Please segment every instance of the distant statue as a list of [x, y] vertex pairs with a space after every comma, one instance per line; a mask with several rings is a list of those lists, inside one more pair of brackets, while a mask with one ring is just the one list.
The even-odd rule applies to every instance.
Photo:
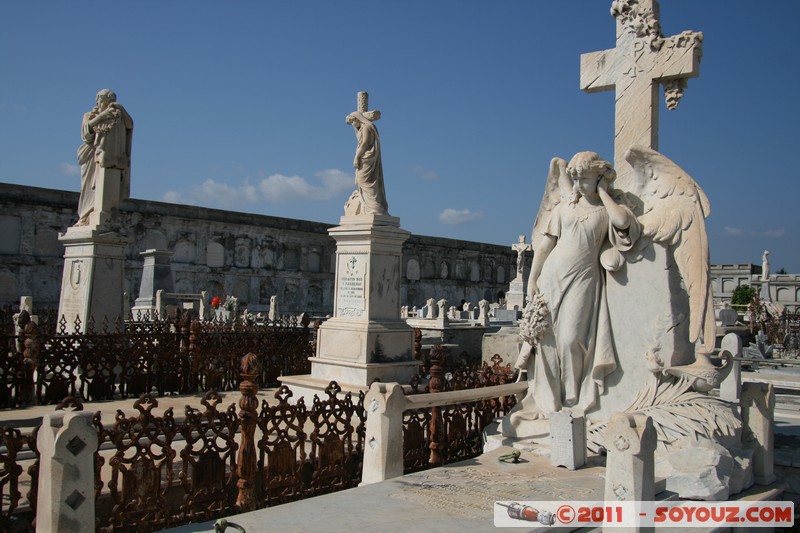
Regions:
[[512, 244], [512, 250], [517, 252], [515, 272], [516, 270], [515, 279], [520, 280], [522, 279], [524, 271], [525, 257], [525, 252], [531, 250], [531, 245], [526, 243], [524, 235], [520, 235], [516, 244]]
[[[83, 117], [81, 133], [84, 143], [78, 150], [78, 162], [81, 168], [81, 191], [78, 209], [79, 219], [77, 225], [90, 225], [90, 215], [95, 212], [107, 212], [130, 196], [130, 172], [133, 120], [121, 104], [116, 102], [116, 93], [104, 88], [96, 94], [96, 106]], [[94, 223], [99, 220], [95, 216]]]
[[764, 250], [762, 258], [762, 268], [761, 281], [768, 281], [770, 277], [769, 253], [770, 251]]
[[357, 146], [353, 164], [356, 171], [355, 183], [357, 187], [345, 206], [345, 215], [373, 214], [382, 215], [388, 215], [388, 204], [386, 199], [382, 166], [379, 134], [373, 122], [380, 118], [380, 111], [367, 111], [368, 96], [366, 92], [359, 92], [358, 97], [358, 111], [348, 114], [345, 122], [353, 126], [357, 140]]
[[271, 321], [275, 321], [279, 318], [278, 309], [278, 296], [273, 294], [270, 298], [270, 305], [268, 313], [268, 319]]

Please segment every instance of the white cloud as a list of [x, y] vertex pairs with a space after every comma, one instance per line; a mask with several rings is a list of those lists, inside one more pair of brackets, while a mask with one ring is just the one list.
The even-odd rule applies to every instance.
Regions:
[[473, 212], [468, 209], [458, 210], [450, 208], [446, 208], [439, 216], [440, 222], [447, 225], [458, 225], [463, 224], [477, 220], [482, 219], [484, 215], [483, 212]]
[[167, 191], [162, 197], [162, 201], [170, 203], [181, 204], [191, 204], [192, 202], [187, 201], [182, 198], [179, 192], [175, 191]]
[[435, 181], [441, 178], [435, 170], [429, 170], [419, 166], [414, 167], [414, 172], [418, 178], [427, 181]]
[[758, 231], [750, 230], [746, 230], [742, 228], [730, 227], [726, 226], [722, 229], [724, 234], [730, 236], [764, 237], [765, 238], [780, 238], [784, 236], [786, 232], [785, 228], [780, 228]]
[[78, 176], [80, 173], [80, 169], [78, 165], [74, 165], [65, 162], [60, 164], [60, 169], [63, 174], [69, 176]]
[[232, 209], [240, 208], [244, 205], [265, 202], [275, 203], [291, 201], [323, 201], [331, 199], [341, 192], [353, 186], [353, 176], [336, 169], [327, 169], [315, 173], [316, 178], [313, 183], [300, 176], [288, 176], [281, 174], [274, 174], [262, 179], [254, 185], [247, 179], [242, 185], [235, 186], [209, 179], [199, 185], [191, 186], [187, 195], [174, 191], [167, 191], [162, 198], [165, 202], [202, 205]]
[[280, 174], [274, 174], [262, 180], [258, 186], [265, 200], [275, 203], [295, 200], [310, 201], [322, 201], [330, 199], [343, 191], [353, 187], [354, 178], [340, 170], [334, 169], [327, 169], [314, 173], [322, 184], [316, 185], [299, 176], [287, 176]]

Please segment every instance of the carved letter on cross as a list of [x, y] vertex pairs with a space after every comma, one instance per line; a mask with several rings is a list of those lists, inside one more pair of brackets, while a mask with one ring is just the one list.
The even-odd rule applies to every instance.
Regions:
[[659, 8], [657, 0], [614, 0], [611, 13], [616, 17], [617, 33], [615, 48], [581, 55], [580, 88], [590, 93], [616, 89], [614, 163], [621, 186], [625, 186], [626, 177], [632, 172], [624, 157], [626, 150], [634, 145], [642, 145], [658, 150], [658, 109], [659, 82], [665, 85], [667, 105], [670, 110], [676, 108], [688, 78], [699, 76], [699, 67], [702, 51], [702, 33], [688, 31], [666, 39], [661, 32], [659, 24]]

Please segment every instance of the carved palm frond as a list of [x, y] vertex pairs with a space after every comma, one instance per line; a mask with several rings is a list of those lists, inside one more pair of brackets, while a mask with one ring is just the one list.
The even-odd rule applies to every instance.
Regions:
[[[659, 448], [667, 449], [676, 441], [685, 439], [698, 440], [705, 439], [712, 440], [716, 437], [732, 437], [741, 427], [741, 423], [729, 403], [691, 389], [692, 379], [654, 375], [647, 385], [641, 389], [633, 403], [625, 412], [643, 414], [651, 417], [657, 434]], [[596, 452], [605, 447], [602, 439], [607, 423], [590, 428], [587, 440], [589, 449]]]

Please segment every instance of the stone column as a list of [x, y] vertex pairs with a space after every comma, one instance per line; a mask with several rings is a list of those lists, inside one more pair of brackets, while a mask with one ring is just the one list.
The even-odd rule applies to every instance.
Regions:
[[77, 412], [58, 412], [43, 416], [42, 425], [38, 434], [37, 445], [41, 455], [39, 470], [38, 499], [36, 518], [37, 531], [95, 531], [95, 498], [94, 453], [97, 448], [97, 433], [93, 426], [91, 413]]
[[586, 443], [585, 418], [581, 416], [574, 417], [568, 409], [550, 414], [550, 433], [551, 465], [556, 466], [563, 466], [570, 470], [574, 470], [585, 465], [586, 461]]
[[323, 323], [319, 330], [317, 357], [312, 358], [311, 377], [326, 383], [333, 379], [342, 384], [366, 388], [377, 378], [381, 381], [407, 383], [416, 370], [418, 364], [412, 358], [413, 340], [412, 328], [399, 316], [401, 259], [402, 245], [411, 234], [399, 228], [399, 219], [386, 215], [342, 216], [339, 226], [330, 229], [329, 233], [337, 241], [334, 317]]
[[[741, 395], [741, 362], [734, 360], [732, 370], [725, 378], [720, 385], [720, 399], [734, 403], [738, 403]], [[742, 339], [736, 333], [728, 333], [723, 338], [721, 342], [721, 353], [728, 352], [735, 358], [742, 356]]]
[[[155, 313], [160, 311], [156, 305], [156, 294], [159, 290], [169, 293], [174, 292], [174, 287], [171, 268], [171, 262], [172, 252], [164, 250], [150, 249], [138, 254], [144, 258], [144, 263], [139, 293], [132, 311], [134, 318], [137, 316], [137, 312], [146, 313], [153, 319]], [[164, 319], [163, 315], [158, 318]]]
[[376, 382], [371, 385], [364, 402], [367, 415], [364, 455], [361, 486], [393, 478], [402, 476], [404, 468], [403, 447], [403, 413], [406, 403], [404, 394], [400, 385], [396, 383], [384, 383]]
[[749, 382], [743, 384], [740, 401], [743, 425], [742, 439], [744, 449], [753, 449], [753, 471], [755, 484], [768, 485], [774, 482], [776, 478], [774, 474], [774, 415], [775, 401], [773, 385], [766, 383], [757, 383]]
[[115, 232], [101, 232], [96, 228], [81, 226], [69, 228], [66, 233], [60, 234], [59, 239], [65, 246], [64, 263], [59, 308], [59, 317], [64, 316], [70, 327], [77, 316], [81, 322], [80, 332], [85, 332], [88, 318], [93, 317], [98, 322], [106, 318], [111, 324], [118, 318], [126, 319], [124, 311], [124, 280], [125, 252], [130, 240]]
[[[605, 445], [607, 452], [605, 477], [605, 491], [604, 498], [605, 502], [624, 501], [638, 502], [654, 500], [655, 490], [654, 455], [657, 443], [657, 434], [650, 417], [638, 414], [615, 413], [611, 417], [605, 435]], [[632, 528], [614, 528], [615, 531], [637, 531], [641, 529]]]

